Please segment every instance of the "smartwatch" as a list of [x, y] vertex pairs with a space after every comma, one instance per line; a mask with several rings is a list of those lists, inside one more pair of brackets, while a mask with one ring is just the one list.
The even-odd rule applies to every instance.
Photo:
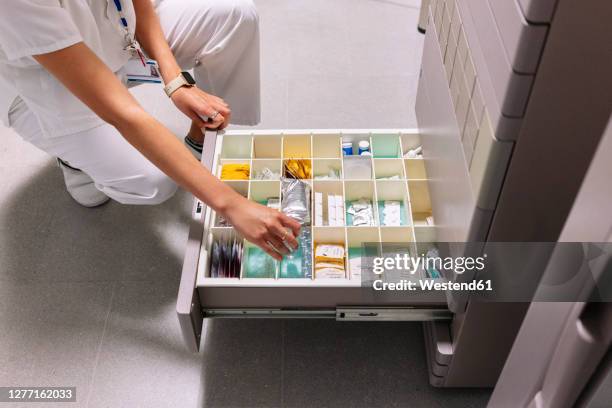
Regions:
[[177, 90], [182, 87], [191, 87], [195, 86], [195, 81], [189, 72], [183, 71], [174, 79], [164, 86], [164, 90], [168, 97], [170, 97]]

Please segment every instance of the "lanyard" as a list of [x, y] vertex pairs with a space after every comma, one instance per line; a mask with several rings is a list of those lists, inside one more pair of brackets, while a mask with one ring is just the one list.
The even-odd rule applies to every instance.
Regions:
[[120, 18], [120, 22], [125, 32], [125, 39], [127, 44], [125, 49], [130, 51], [138, 55], [144, 67], [146, 63], [144, 55], [141, 50], [140, 46], [133, 36], [130, 33], [128, 27], [128, 21], [125, 15], [121, 1], [122, 0], [113, 0], [115, 6], [118, 12]]

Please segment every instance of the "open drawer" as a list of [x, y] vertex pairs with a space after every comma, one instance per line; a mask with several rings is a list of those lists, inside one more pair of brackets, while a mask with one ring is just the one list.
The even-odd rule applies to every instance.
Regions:
[[[247, 198], [262, 203], [277, 202], [283, 198], [281, 177], [285, 176], [288, 160], [301, 160], [311, 170], [304, 172], [302, 182], [309, 186], [310, 222], [302, 227], [311, 239], [302, 241], [306, 247], [279, 263], [239, 236], [217, 213], [196, 199], [194, 205], [177, 307], [183, 333], [192, 349], [198, 349], [203, 317], [301, 317], [334, 318], [340, 320], [408, 320], [427, 321], [451, 318], [445, 294], [439, 291], [374, 291], [370, 285], [362, 285], [361, 262], [362, 243], [400, 243], [412, 251], [422, 251], [420, 243], [435, 242], [436, 230], [424, 161], [414, 150], [422, 144], [416, 130], [303, 130], [298, 131], [245, 131], [207, 132], [202, 163], [225, 183]], [[319, 244], [332, 244], [343, 249], [343, 273], [330, 276], [315, 268], [314, 251]], [[360, 199], [371, 203], [371, 223], [359, 226], [350, 207]], [[220, 246], [231, 249], [241, 259], [237, 268], [219, 265], [220, 254], [229, 259], [228, 251], [220, 251]], [[370, 148], [370, 155], [359, 155], [359, 142], [368, 141]], [[386, 205], [395, 205], [399, 216], [387, 217]], [[323, 206], [317, 205], [315, 196], [322, 198]], [[355, 153], [347, 155], [343, 148], [351, 150]]]

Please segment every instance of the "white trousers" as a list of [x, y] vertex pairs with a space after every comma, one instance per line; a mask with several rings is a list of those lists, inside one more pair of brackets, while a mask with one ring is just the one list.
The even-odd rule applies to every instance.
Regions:
[[[257, 13], [252, 0], [161, 0], [156, 9], [167, 40], [178, 62], [184, 70], [193, 69], [195, 79], [199, 87], [224, 99], [232, 108], [232, 123], [244, 125], [256, 125], [260, 120], [259, 31]], [[22, 100], [18, 99], [13, 105], [9, 114], [9, 123], [23, 139], [53, 156], [58, 157], [83, 171], [93, 179], [96, 187], [112, 199], [125, 204], [159, 204], [172, 196], [177, 188], [174, 182], [158, 169], [124, 139], [116, 129], [108, 124], [86, 131], [71, 135], [53, 138], [45, 137], [34, 115]]]

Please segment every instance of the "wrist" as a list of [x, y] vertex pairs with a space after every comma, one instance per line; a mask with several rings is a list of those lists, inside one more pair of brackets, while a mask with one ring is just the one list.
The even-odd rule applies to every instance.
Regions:
[[168, 97], [172, 98], [173, 94], [182, 88], [190, 88], [195, 86], [195, 81], [189, 72], [181, 72], [178, 76], [169, 82], [164, 84], [164, 91]]
[[229, 194], [223, 194], [219, 195], [216, 211], [223, 215], [227, 218], [231, 218], [235, 209], [242, 208], [244, 203], [247, 199], [230, 188], [227, 188], [232, 192]]
[[180, 67], [176, 66], [177, 67], [171, 67], [164, 70], [160, 69], [160, 73], [162, 77], [164, 84], [168, 84], [169, 83], [180, 75], [182, 71], [181, 71]]
[[157, 61], [160, 71], [164, 83], [168, 83], [177, 77], [182, 71], [180, 67], [177, 63], [173, 56], [166, 58], [162, 58]]

